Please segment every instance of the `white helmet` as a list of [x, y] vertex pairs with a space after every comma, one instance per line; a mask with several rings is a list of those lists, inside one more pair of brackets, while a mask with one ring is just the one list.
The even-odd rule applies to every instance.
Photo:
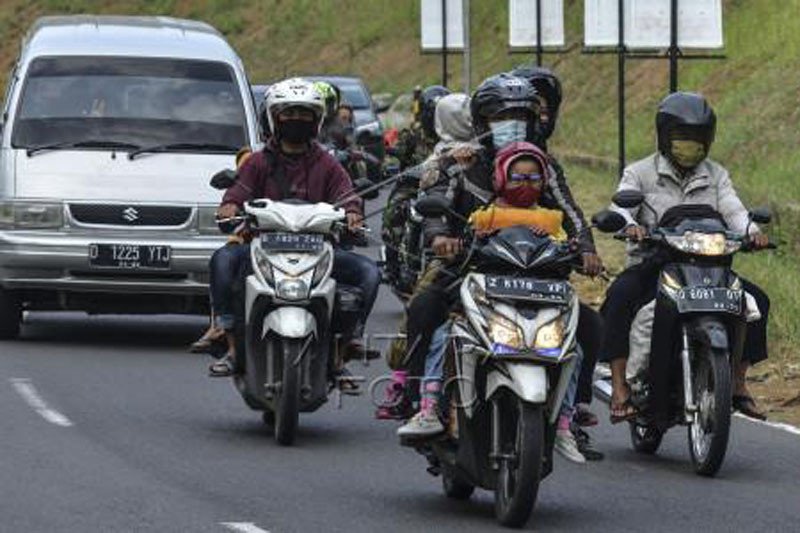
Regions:
[[318, 132], [325, 113], [325, 104], [322, 96], [312, 83], [302, 78], [291, 78], [277, 83], [270, 86], [265, 96], [266, 109], [269, 126], [272, 136], [276, 135], [275, 118], [283, 109], [290, 107], [301, 107], [311, 110], [314, 114]]

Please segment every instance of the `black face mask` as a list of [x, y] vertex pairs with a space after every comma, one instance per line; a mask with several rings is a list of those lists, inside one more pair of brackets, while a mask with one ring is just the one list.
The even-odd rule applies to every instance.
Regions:
[[316, 125], [313, 121], [295, 120], [286, 120], [278, 123], [278, 138], [294, 144], [306, 143], [313, 139], [317, 133]]

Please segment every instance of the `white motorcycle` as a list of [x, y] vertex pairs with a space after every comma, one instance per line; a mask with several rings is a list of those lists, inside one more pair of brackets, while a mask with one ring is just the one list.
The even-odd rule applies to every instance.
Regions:
[[[476, 486], [495, 491], [495, 514], [501, 524], [518, 528], [527, 521], [534, 507], [540, 481], [552, 471], [552, 456], [557, 417], [572, 374], [578, 361], [576, 334], [580, 303], [568, 279], [579, 255], [569, 243], [558, 243], [523, 226], [513, 226], [487, 237], [473, 240], [463, 267], [466, 272], [460, 286], [460, 312], [453, 322], [448, 348], [454, 365], [445, 375], [444, 383], [446, 432], [436, 439], [405, 440], [403, 444], [413, 446], [429, 460], [431, 474], [442, 474], [444, 490], [449, 498], [468, 499]], [[440, 216], [449, 211], [446, 199], [427, 197], [418, 201], [416, 207], [424, 216]]]
[[242, 299], [245, 319], [236, 321], [243, 326], [237, 331], [238, 372], [234, 377], [235, 386], [249, 407], [264, 412], [265, 423], [273, 425], [276, 442], [285, 445], [293, 444], [301, 412], [313, 412], [326, 402], [334, 380], [334, 358], [339, 335], [347, 337], [356, 327], [362, 304], [361, 291], [356, 288], [337, 284], [331, 276], [334, 259], [333, 241], [344, 227], [345, 211], [326, 203], [308, 204], [291, 201], [280, 202], [263, 199], [245, 203], [244, 215], [221, 221], [228, 224], [245, 223], [254, 236], [250, 244], [252, 273], [246, 277]]

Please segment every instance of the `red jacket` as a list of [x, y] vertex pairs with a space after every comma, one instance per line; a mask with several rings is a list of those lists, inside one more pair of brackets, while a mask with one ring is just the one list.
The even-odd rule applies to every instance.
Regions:
[[[360, 213], [362, 209], [361, 199], [355, 195], [350, 177], [340, 164], [316, 142], [312, 142], [310, 150], [302, 155], [290, 156], [282, 153], [272, 141], [263, 150], [250, 156], [238, 170], [239, 177], [234, 185], [226, 191], [221, 204], [233, 203], [241, 207], [245, 201], [261, 198], [280, 200], [287, 198], [300, 199], [314, 203], [325, 202], [333, 204], [346, 199], [341, 206], [348, 212]], [[274, 173], [279, 164], [283, 172]], [[285, 180], [284, 184], [279, 183], [278, 179]]]

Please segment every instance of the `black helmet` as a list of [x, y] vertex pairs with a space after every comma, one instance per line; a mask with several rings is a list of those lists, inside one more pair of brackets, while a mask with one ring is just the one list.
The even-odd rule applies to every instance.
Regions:
[[437, 139], [435, 127], [435, 113], [436, 105], [441, 97], [451, 94], [451, 91], [445, 87], [440, 85], [433, 85], [424, 89], [420, 96], [420, 122], [424, 135], [429, 139]]
[[537, 93], [547, 101], [550, 119], [547, 124], [542, 124], [540, 130], [542, 138], [546, 141], [552, 134], [555, 128], [560, 106], [563, 96], [561, 83], [557, 76], [551, 70], [544, 67], [534, 66], [517, 66], [510, 74], [526, 79], [533, 86]]
[[663, 155], [669, 158], [670, 150], [670, 140], [674, 138], [676, 131], [682, 137], [702, 142], [708, 152], [715, 138], [716, 118], [714, 111], [704, 97], [696, 93], [684, 92], [675, 92], [663, 99], [659, 105], [656, 117], [656, 125], [658, 148]]
[[473, 127], [476, 133], [484, 144], [491, 145], [491, 136], [484, 135], [489, 131], [488, 119], [503, 111], [515, 109], [524, 111], [529, 114], [528, 140], [533, 140], [538, 125], [539, 103], [536, 91], [526, 79], [506, 73], [501, 73], [485, 79], [474, 92], [470, 102]]

